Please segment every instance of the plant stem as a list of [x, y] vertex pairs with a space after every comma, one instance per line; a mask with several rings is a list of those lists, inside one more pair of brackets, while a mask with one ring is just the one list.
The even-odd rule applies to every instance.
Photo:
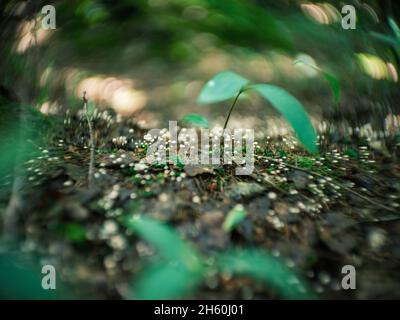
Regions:
[[94, 156], [95, 158], [94, 149], [94, 137], [92, 124], [89, 117], [87, 104], [88, 102], [85, 97], [85, 94], [84, 97], [84, 111], [88, 125], [89, 129], [90, 141], [90, 159], [88, 175], [88, 187], [91, 188], [93, 179], [94, 165]]
[[232, 104], [229, 112], [225, 122], [223, 130], [225, 130], [227, 126], [230, 116], [237, 101], [240, 95], [243, 91], [244, 90], [240, 90], [236, 96]]

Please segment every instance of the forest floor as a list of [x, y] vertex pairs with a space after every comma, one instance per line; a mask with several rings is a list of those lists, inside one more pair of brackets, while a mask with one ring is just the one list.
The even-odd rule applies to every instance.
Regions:
[[[206, 257], [236, 246], [261, 248], [283, 259], [289, 266], [300, 270], [320, 299], [336, 298], [355, 299], [382, 298], [400, 298], [400, 165], [396, 159], [372, 150], [366, 142], [358, 142], [350, 146], [329, 145], [318, 155], [310, 156], [295, 144], [293, 138], [263, 138], [256, 149], [254, 173], [248, 176], [235, 176], [233, 166], [208, 167], [171, 164], [164, 166], [138, 165], [146, 153], [145, 131], [130, 122], [117, 120], [102, 113], [94, 121], [96, 142], [94, 182], [92, 188], [88, 188], [89, 144], [88, 133], [84, 118], [74, 117], [67, 118], [59, 135], [47, 146], [38, 147], [35, 157], [26, 161], [26, 171], [19, 231], [22, 238], [20, 249], [24, 252], [36, 253], [56, 266], [62, 280], [70, 286], [75, 295], [81, 298], [127, 298], [130, 286], [150, 258], [155, 253], [149, 245], [119, 225], [116, 219], [123, 214], [145, 214], [173, 226], [179, 235]], [[212, 276], [189, 298], [252, 299], [279, 298], [272, 291], [252, 279]], [[223, 225], [226, 215], [238, 204], [242, 205], [247, 215], [231, 232], [224, 230]], [[356, 268], [357, 290], [343, 290], [341, 285], [343, 265], [352, 265]]]

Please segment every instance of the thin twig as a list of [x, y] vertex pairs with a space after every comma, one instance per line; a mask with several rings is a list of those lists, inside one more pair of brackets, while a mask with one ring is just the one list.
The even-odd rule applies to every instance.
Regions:
[[89, 129], [90, 141], [90, 158], [88, 176], [88, 187], [91, 188], [92, 186], [94, 168], [95, 154], [95, 150], [94, 137], [92, 124], [88, 113], [88, 101], [86, 97], [86, 91], [84, 91], [83, 94], [84, 107], [84, 111], [88, 125]]

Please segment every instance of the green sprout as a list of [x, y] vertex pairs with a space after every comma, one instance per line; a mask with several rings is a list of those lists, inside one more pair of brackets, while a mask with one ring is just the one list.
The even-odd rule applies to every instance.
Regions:
[[205, 84], [201, 91], [197, 101], [200, 104], [209, 104], [221, 102], [230, 99], [234, 99], [224, 125], [225, 130], [232, 112], [240, 96], [243, 92], [252, 90], [256, 91], [264, 98], [271, 103], [274, 108], [279, 111], [292, 127], [297, 136], [300, 141], [309, 152], [313, 153], [317, 152], [317, 148], [316, 141], [317, 141], [316, 132], [310, 121], [309, 117], [301, 103], [294, 97], [285, 90], [276, 86], [268, 84], [253, 84], [247, 79], [234, 72], [228, 71], [224, 71], [216, 75]]

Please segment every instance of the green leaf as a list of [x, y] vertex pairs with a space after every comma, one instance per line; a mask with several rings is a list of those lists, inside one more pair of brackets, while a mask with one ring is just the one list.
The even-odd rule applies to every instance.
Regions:
[[50, 123], [43, 114], [30, 105], [23, 105], [10, 101], [5, 97], [0, 94], [0, 151], [1, 155], [0, 162], [0, 184], [10, 179], [8, 175], [13, 176], [15, 168], [22, 166], [22, 162], [32, 159], [33, 155], [37, 152], [37, 148], [33, 147], [40, 142], [40, 140], [48, 131]]
[[238, 204], [231, 210], [230, 210], [225, 219], [223, 225], [223, 229], [224, 231], [229, 232], [233, 230], [242, 220], [244, 220], [247, 215], [247, 213], [244, 208], [242, 204]]
[[77, 223], [66, 223], [58, 226], [58, 231], [66, 238], [71, 242], [80, 243], [84, 242], [86, 239], [86, 230], [84, 227]]
[[151, 245], [158, 250], [161, 255], [168, 260], [181, 263], [189, 269], [187, 270], [195, 271], [197, 272], [202, 270], [202, 262], [193, 249], [181, 239], [177, 233], [170, 227], [151, 218], [144, 216], [136, 216], [125, 219], [124, 223], [126, 227], [132, 230]]
[[337, 104], [339, 103], [341, 95], [341, 90], [339, 82], [337, 78], [332, 74], [327, 72], [316, 66], [306, 62], [302, 60], [297, 60], [292, 64], [296, 64], [300, 63], [305, 65], [323, 74], [324, 77], [328, 82], [332, 91], [334, 98], [334, 103]]
[[372, 36], [381, 41], [394, 46], [397, 47], [399, 47], [400, 45], [400, 39], [396, 38], [392, 36], [387, 35], [375, 32], [370, 32], [371, 36]]
[[297, 166], [301, 167], [302, 168], [306, 168], [311, 169], [313, 167], [314, 161], [308, 157], [300, 156], [296, 156], [296, 160]]
[[235, 275], [251, 277], [262, 282], [268, 288], [282, 297], [288, 299], [307, 299], [314, 298], [308, 287], [306, 282], [282, 261], [260, 250], [252, 249], [234, 249], [217, 257], [217, 265], [221, 271], [231, 273]]
[[390, 19], [389, 17], [388, 22], [393, 32], [397, 38], [400, 38], [400, 29], [396, 23], [391, 17]]
[[198, 104], [209, 104], [224, 101], [235, 97], [249, 81], [241, 76], [233, 72], [229, 71], [225, 71], [216, 75], [204, 85], [197, 100]]
[[209, 126], [208, 120], [204, 116], [197, 114], [188, 114], [184, 116], [181, 121], [185, 123], [191, 123], [196, 125], [199, 127], [204, 128], [208, 128]]
[[185, 297], [194, 291], [201, 282], [203, 277], [201, 273], [190, 272], [188, 269], [180, 264], [169, 262], [150, 266], [150, 267], [145, 270], [134, 283], [133, 292], [133, 296], [138, 299], [176, 299]]
[[339, 82], [336, 77], [331, 74], [327, 73], [328, 72], [323, 72], [323, 74], [325, 78], [330, 84], [330, 86], [334, 96], [334, 101], [336, 105], [339, 103], [341, 95], [341, 90]]
[[44, 276], [41, 272], [42, 264], [38, 257], [33, 257], [24, 253], [0, 253], [0, 281], [1, 285], [0, 290], [0, 299], [42, 300], [65, 299], [73, 299], [63, 283], [61, 283], [57, 278], [57, 290], [44, 290], [42, 286], [42, 280]]
[[350, 158], [357, 159], [359, 155], [357, 150], [352, 148], [348, 148], [348, 149], [344, 151], [344, 154], [349, 156]]
[[300, 102], [286, 91], [283, 89], [276, 86], [265, 84], [256, 84], [251, 86], [251, 88], [257, 91], [274, 106], [274, 108], [280, 112], [293, 128], [297, 136], [307, 150], [313, 153], [317, 152], [317, 148], [316, 141], [317, 139], [315, 130], [304, 108]]
[[175, 166], [179, 168], [179, 169], [183, 169], [185, 166], [185, 164], [179, 156], [177, 154], [176, 156], [172, 155], [171, 157], [170, 155], [170, 159], [173, 161], [174, 161]]
[[146, 269], [135, 283], [133, 290], [133, 296], [140, 299], [172, 299], [179, 298], [191, 293], [202, 281], [204, 274], [204, 263], [191, 247], [183, 241], [175, 231], [170, 227], [151, 218], [143, 216], [133, 216], [135, 217], [125, 219], [124, 224], [159, 251], [159, 253], [167, 260], [155, 265], [153, 265]]

